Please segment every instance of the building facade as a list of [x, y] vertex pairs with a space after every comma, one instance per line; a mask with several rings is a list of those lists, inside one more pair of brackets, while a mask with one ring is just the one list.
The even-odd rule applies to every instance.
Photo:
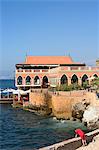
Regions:
[[85, 65], [87, 64], [82, 63], [74, 62], [70, 56], [27, 56], [24, 63], [16, 64], [15, 79], [15, 83], [16, 87], [23, 89], [37, 88], [44, 87], [52, 86], [56, 85], [67, 84], [65, 85], [76, 84], [74, 83], [81, 85], [86, 81], [90, 84], [90, 79], [94, 77], [99, 77], [99, 66], [92, 67], [88, 66]]
[[96, 62], [96, 66], [99, 66], [99, 59], [97, 59]]

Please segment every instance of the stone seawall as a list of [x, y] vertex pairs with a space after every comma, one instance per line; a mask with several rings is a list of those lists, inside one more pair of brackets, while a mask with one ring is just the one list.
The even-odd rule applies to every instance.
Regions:
[[[59, 143], [53, 144], [53, 145], [41, 148], [38, 150], [75, 150], [81, 146], [82, 146], [81, 139], [82, 138], [77, 137], [79, 138], [73, 138]], [[96, 130], [91, 132], [90, 132], [86, 134], [87, 142], [88, 143], [92, 141], [93, 137], [97, 135], [98, 133], [99, 135], [99, 129]]]
[[31, 92], [29, 96], [29, 100], [30, 104], [35, 105], [36, 106], [45, 105], [45, 103], [44, 94], [39, 92]]
[[55, 117], [56, 115], [57, 118], [70, 119], [72, 116], [72, 106], [78, 102], [80, 102], [82, 99], [82, 97], [77, 98], [75, 97], [67, 97], [63, 95], [64, 96], [60, 95], [56, 96], [57, 95], [53, 95], [52, 98], [52, 111]]
[[95, 106], [99, 106], [99, 99], [97, 99], [96, 94], [91, 92], [81, 92], [81, 94], [79, 90], [79, 92], [77, 91], [78, 92], [74, 91], [76, 92], [72, 91], [74, 92], [69, 93], [71, 92], [60, 92], [60, 94], [58, 95], [52, 95], [52, 109], [53, 113], [57, 118], [61, 118], [68, 119], [72, 117], [72, 108], [76, 103], [83, 102], [81, 101], [85, 99], [87, 103], [90, 103], [90, 105]]
[[71, 92], [59, 92], [58, 94], [54, 94], [50, 93], [46, 95], [44, 94], [46, 93], [40, 92], [31, 92], [29, 96], [29, 104], [33, 105], [34, 106], [40, 107], [41, 106], [46, 106], [52, 109], [53, 116], [56, 116], [57, 118], [70, 119], [72, 116], [72, 108], [76, 103], [80, 102], [84, 99], [86, 99], [87, 102], [91, 103], [92, 106], [96, 106], [95, 105], [99, 106], [99, 100], [97, 100], [96, 95], [97, 94], [89, 92], [83, 91], [75, 91]]

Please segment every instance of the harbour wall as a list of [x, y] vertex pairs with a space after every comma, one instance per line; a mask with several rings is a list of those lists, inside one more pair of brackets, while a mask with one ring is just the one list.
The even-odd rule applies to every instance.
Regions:
[[[81, 102], [85, 99], [86, 101], [87, 102], [91, 104], [93, 106], [99, 106], [99, 99], [97, 99], [96, 94], [91, 92], [81, 91], [74, 91], [72, 92], [59, 92], [54, 94], [52, 93], [47, 93], [47, 94], [43, 92], [31, 92], [29, 96], [29, 104], [33, 105], [34, 106], [40, 107], [41, 106], [47, 106], [52, 109], [53, 116], [56, 116], [57, 118], [70, 119], [72, 116], [72, 108], [76, 103]], [[28, 104], [23, 104], [26, 105]]]

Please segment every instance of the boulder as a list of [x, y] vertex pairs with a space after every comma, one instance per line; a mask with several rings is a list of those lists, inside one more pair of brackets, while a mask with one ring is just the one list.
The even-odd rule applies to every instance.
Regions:
[[96, 106], [92, 107], [94, 106], [89, 106], [84, 112], [82, 121], [85, 123], [87, 123], [87, 127], [91, 129], [96, 128], [98, 128], [99, 126], [99, 107], [94, 107]]
[[72, 107], [72, 117], [78, 119], [82, 120], [83, 116], [83, 114], [88, 104], [84, 101], [77, 103]]

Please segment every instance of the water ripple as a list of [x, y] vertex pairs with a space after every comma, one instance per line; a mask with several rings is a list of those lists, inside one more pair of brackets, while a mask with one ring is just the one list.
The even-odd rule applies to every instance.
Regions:
[[1, 112], [0, 115], [0, 125], [1, 123], [0, 130], [0, 148], [3, 150], [35, 150], [40, 147], [46, 146], [72, 137], [74, 136], [74, 129], [80, 127], [87, 131], [85, 127], [80, 123], [68, 121], [66, 121], [63, 123], [59, 122], [61, 121], [53, 120], [53, 118], [47, 118], [42, 116], [38, 116], [33, 113], [29, 112], [19, 109], [15, 109], [10, 106], [12, 105], [5, 105], [1, 104], [0, 107]]

